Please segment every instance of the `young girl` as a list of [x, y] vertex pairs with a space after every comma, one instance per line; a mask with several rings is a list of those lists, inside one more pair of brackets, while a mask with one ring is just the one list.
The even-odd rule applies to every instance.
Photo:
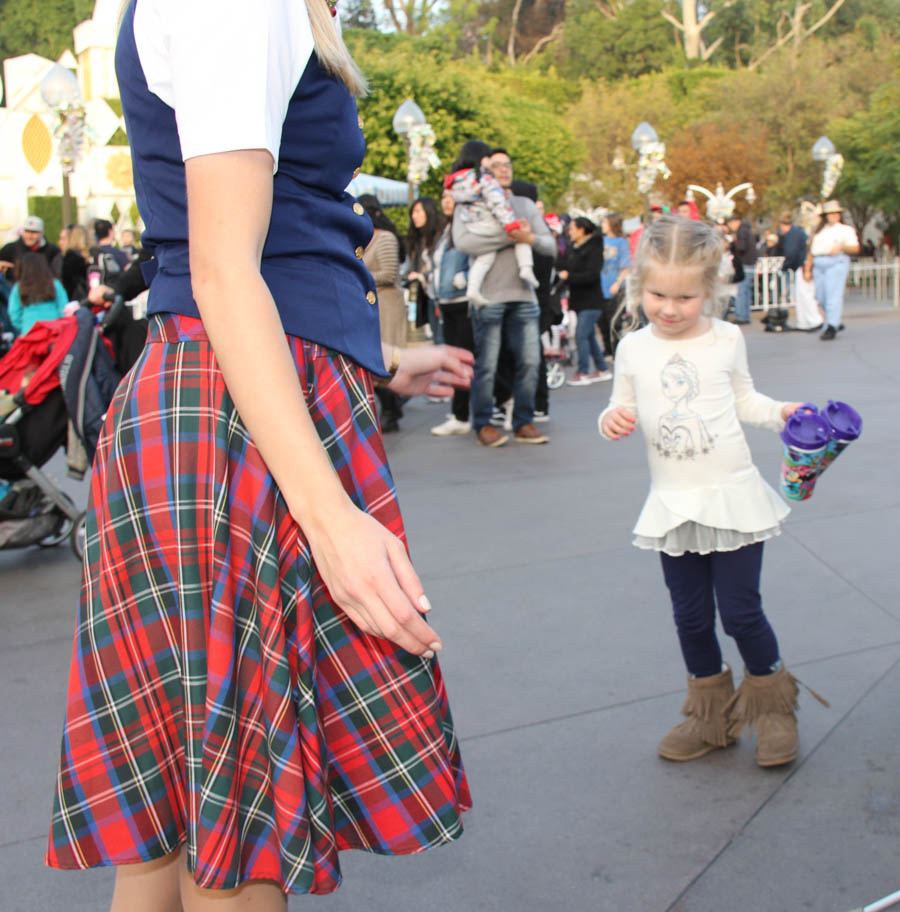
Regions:
[[[742, 726], [755, 723], [758, 737], [757, 762], [764, 767], [790, 763], [797, 755], [795, 678], [782, 666], [777, 639], [762, 609], [759, 588], [763, 542], [777, 535], [789, 510], [754, 467], [740, 421], [779, 431], [800, 403], [777, 402], [755, 391], [748, 368], [745, 344], [739, 328], [715, 318], [722, 244], [717, 231], [701, 222], [665, 216], [647, 226], [641, 237], [629, 281], [630, 307], [642, 305], [650, 325], [625, 337], [617, 349], [612, 397], [599, 419], [600, 434], [614, 441], [631, 434], [640, 418], [651, 471], [651, 489], [634, 531], [636, 547], [660, 552], [665, 581], [671, 595], [677, 631], [688, 672], [688, 695], [682, 713], [688, 717], [662, 739], [658, 751], [665, 759], [687, 761], [735, 743]], [[730, 669], [724, 665], [715, 631], [716, 606], [726, 632], [735, 639], [747, 669], [736, 694]]]
[[[450, 174], [445, 177], [444, 188], [450, 190], [461, 217], [473, 233], [490, 236], [508, 234], [523, 227], [514, 214], [505, 191], [491, 172], [489, 162], [490, 148], [480, 141], [472, 140], [464, 144]], [[496, 258], [496, 252], [488, 252], [472, 258], [469, 269], [467, 295], [470, 302], [477, 307], [488, 302], [482, 293], [482, 285]], [[539, 284], [533, 270], [533, 252], [530, 244], [516, 243], [515, 252], [520, 278], [536, 290]]]
[[9, 319], [18, 335], [24, 335], [39, 321], [53, 320], [63, 316], [68, 297], [62, 284], [55, 279], [45, 257], [39, 253], [26, 253], [16, 265], [16, 282], [10, 294], [8, 306]]

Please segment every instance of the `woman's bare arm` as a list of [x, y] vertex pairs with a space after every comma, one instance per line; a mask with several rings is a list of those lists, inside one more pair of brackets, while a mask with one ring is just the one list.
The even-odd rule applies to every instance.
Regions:
[[186, 162], [190, 255], [193, 292], [207, 333], [236, 408], [286, 500], [289, 509], [308, 539], [317, 567], [333, 598], [362, 630], [385, 637], [417, 655], [441, 648], [439, 638], [416, 610], [427, 606], [422, 587], [400, 540], [352, 504], [335, 473], [308, 414], [298, 376], [272, 296], [260, 274], [261, 255], [271, 216], [273, 158], [265, 150], [246, 150], [193, 157]]

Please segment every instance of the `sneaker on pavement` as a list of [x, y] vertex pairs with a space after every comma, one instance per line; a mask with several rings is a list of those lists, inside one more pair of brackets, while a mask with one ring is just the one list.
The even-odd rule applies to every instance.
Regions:
[[468, 434], [471, 430], [471, 425], [469, 421], [464, 422], [459, 420], [453, 415], [441, 424], [431, 428], [431, 434], [438, 436], [444, 436]]
[[451, 401], [451, 397], [445, 397], [429, 395], [426, 398], [429, 403], [436, 404], [446, 403]]
[[516, 442], [532, 444], [544, 444], [549, 441], [549, 437], [538, 430], [534, 424], [525, 424], [516, 430], [514, 437]]
[[503, 434], [494, 427], [489, 424], [479, 429], [477, 436], [478, 442], [484, 446], [494, 448], [502, 446], [508, 442], [508, 435]]
[[611, 371], [606, 370], [604, 371], [596, 371], [588, 375], [588, 382], [593, 383], [607, 381], [612, 379], [613, 375]]
[[536, 423], [542, 423], [550, 421], [548, 412], [535, 409], [533, 415], [533, 421]]
[[592, 381], [589, 376], [589, 375], [577, 372], [567, 381], [567, 385], [574, 386], [584, 386], [589, 385]]

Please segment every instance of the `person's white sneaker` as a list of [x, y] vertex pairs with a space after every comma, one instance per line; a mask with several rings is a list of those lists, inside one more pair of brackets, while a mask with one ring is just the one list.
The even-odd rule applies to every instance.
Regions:
[[431, 428], [431, 434], [438, 436], [463, 435], [471, 432], [471, 422], [464, 422], [460, 421], [452, 416], [441, 424]]
[[543, 423], [549, 421], [549, 414], [543, 411], [535, 409], [533, 415], [533, 423]]
[[588, 376], [588, 382], [590, 383], [607, 381], [613, 379], [613, 373], [608, 370], [604, 371], [597, 371], [589, 375]]

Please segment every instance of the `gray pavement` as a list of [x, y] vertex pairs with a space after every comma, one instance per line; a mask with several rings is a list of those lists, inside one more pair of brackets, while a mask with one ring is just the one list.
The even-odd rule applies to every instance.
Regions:
[[[900, 446], [900, 314], [852, 315], [837, 342], [823, 345], [814, 334], [765, 334], [755, 325], [746, 329], [752, 369], [758, 388], [780, 399], [848, 400], [865, 416], [864, 436], [823, 475], [812, 500], [795, 506], [781, 537], [767, 545], [763, 597], [789, 667], [832, 703], [828, 710], [801, 692], [801, 757], [790, 767], [764, 771], [754, 765], [752, 739], [684, 766], [658, 760], [655, 742], [679, 717], [684, 673], [656, 557], [631, 548], [629, 532], [647, 489], [641, 442], [605, 443], [596, 434], [595, 419], [608, 394], [608, 385], [559, 390], [552, 398], [551, 445], [484, 450], [467, 438], [435, 439], [427, 430], [444, 416], [443, 406], [410, 402], [401, 430], [388, 445], [417, 568], [435, 607], [434, 620], [445, 640], [444, 669], [475, 801], [461, 841], [423, 856], [389, 859], [348, 852], [341, 858], [346, 882], [332, 897], [293, 897], [289, 908], [381, 912], [433, 908], [446, 912], [536, 912], [553, 909], [629, 912], [730, 912], [734, 910], [846, 912], [900, 889], [900, 776], [898, 772], [900, 616], [896, 568], [900, 560], [900, 487], [894, 466]], [[104, 910], [111, 891], [111, 871], [55, 872], [42, 867], [78, 584], [78, 566], [64, 546], [48, 551], [0, 552], [0, 765], [0, 912]], [[749, 429], [748, 437], [763, 474], [776, 485], [781, 445], [772, 433]], [[723, 639], [727, 660], [741, 667], [731, 640]], [[84, 499], [84, 485], [69, 485], [74, 497]]]

